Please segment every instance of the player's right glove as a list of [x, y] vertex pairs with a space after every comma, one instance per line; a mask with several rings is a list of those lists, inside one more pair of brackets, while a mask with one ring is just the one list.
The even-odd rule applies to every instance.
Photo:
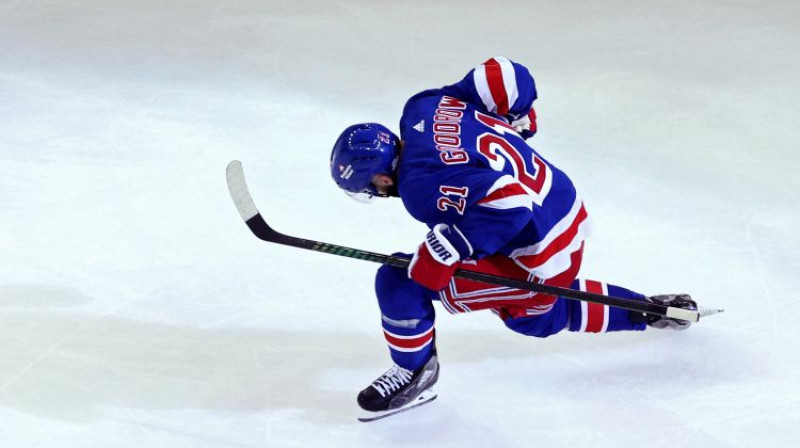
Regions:
[[536, 112], [532, 106], [530, 110], [527, 114], [514, 119], [514, 117], [509, 117], [511, 119], [511, 126], [526, 140], [534, 135], [537, 131]]
[[[461, 252], [470, 252], [471, 248], [465, 237], [456, 229], [444, 224], [436, 224], [431, 230], [414, 255], [408, 269], [409, 277], [426, 288], [436, 291], [443, 289], [449, 282], [460, 263], [462, 256], [457, 247], [461, 247]], [[470, 254], [466, 253], [465, 257]]]

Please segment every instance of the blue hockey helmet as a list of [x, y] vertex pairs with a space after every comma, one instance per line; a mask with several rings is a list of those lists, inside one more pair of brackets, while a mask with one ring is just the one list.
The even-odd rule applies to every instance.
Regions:
[[392, 176], [397, 166], [399, 151], [399, 138], [384, 126], [376, 123], [364, 123], [351, 126], [343, 131], [336, 141], [331, 152], [330, 164], [331, 176], [338, 186], [353, 198], [362, 202], [369, 202], [376, 196], [383, 196], [372, 183], [374, 176], [380, 174]]

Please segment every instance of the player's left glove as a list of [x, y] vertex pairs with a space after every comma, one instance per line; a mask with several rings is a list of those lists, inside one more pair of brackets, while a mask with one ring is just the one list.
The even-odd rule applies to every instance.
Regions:
[[460, 263], [461, 258], [465, 258], [470, 255], [471, 247], [465, 237], [455, 227], [451, 227], [445, 224], [436, 224], [431, 230], [412, 258], [408, 271], [409, 277], [426, 288], [436, 291], [443, 289], [449, 282]]
[[525, 115], [516, 118], [509, 116], [511, 122], [511, 126], [526, 140], [534, 135], [537, 130], [536, 113], [533, 107], [531, 107], [530, 111]]

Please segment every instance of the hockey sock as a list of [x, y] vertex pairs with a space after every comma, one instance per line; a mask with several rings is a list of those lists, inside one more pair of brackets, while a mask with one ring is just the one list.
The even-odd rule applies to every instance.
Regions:
[[[568, 301], [570, 319], [569, 324], [569, 331], [594, 333], [620, 331], [643, 331], [647, 326], [642, 323], [634, 323], [631, 319], [629, 311], [604, 305], [579, 301]], [[642, 300], [645, 296], [622, 287], [592, 280], [575, 279], [571, 288], [594, 293], [635, 300]]]

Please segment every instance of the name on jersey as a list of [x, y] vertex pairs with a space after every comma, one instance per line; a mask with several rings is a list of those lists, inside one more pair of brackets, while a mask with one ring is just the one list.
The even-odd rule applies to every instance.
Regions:
[[443, 96], [438, 105], [434, 115], [434, 121], [433, 130], [436, 147], [440, 154], [440, 158], [446, 165], [467, 163], [469, 159], [467, 152], [462, 148], [461, 141], [461, 123], [466, 107], [466, 103], [449, 96]]

